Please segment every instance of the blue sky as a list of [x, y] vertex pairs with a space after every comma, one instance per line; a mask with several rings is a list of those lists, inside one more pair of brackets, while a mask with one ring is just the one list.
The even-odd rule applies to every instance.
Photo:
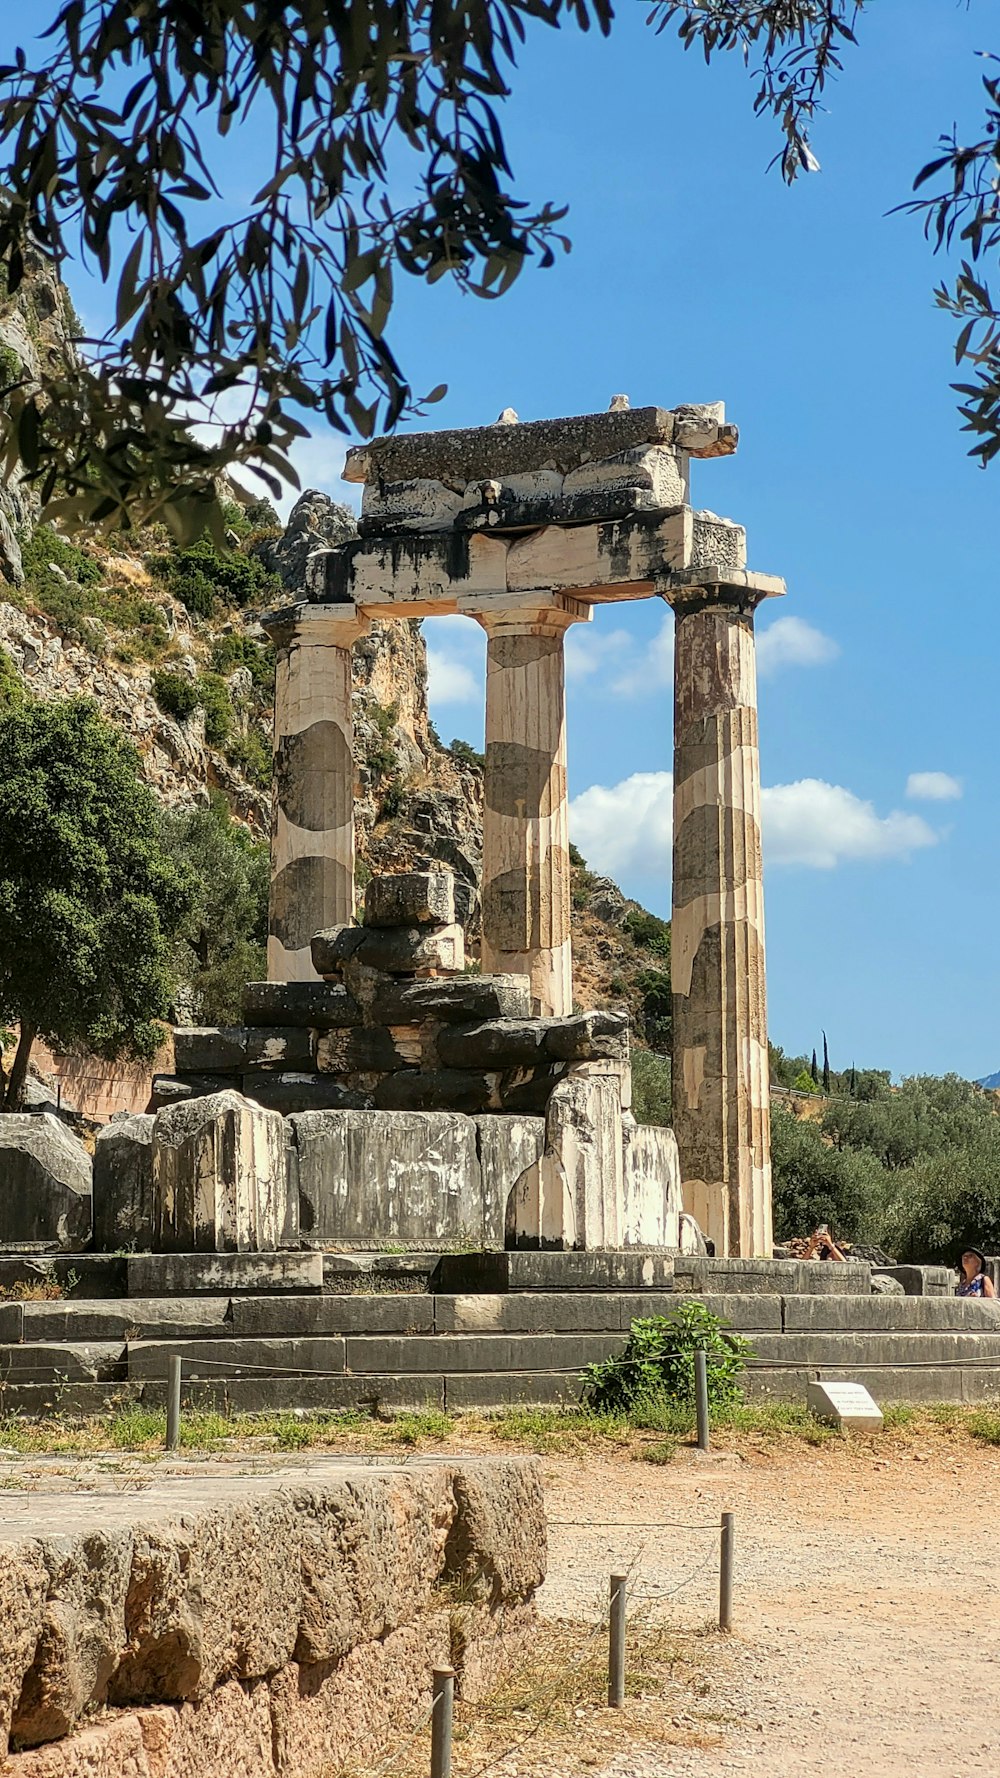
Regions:
[[[693, 501], [746, 524], [751, 567], [785, 575], [789, 597], [761, 614], [760, 699], [771, 1036], [788, 1050], [811, 1049], [826, 1028], [833, 1064], [978, 1075], [1000, 1067], [1000, 945], [993, 888], [1000, 864], [995, 782], [997, 477], [970, 462], [953, 403], [952, 325], [932, 305], [939, 273], [914, 219], [889, 215], [951, 121], [978, 129], [981, 62], [996, 12], [982, 0], [875, 0], [814, 138], [823, 171], [788, 190], [767, 167], [778, 137], [751, 113], [752, 84], [736, 61], [711, 68], [644, 28], [645, 6], [624, 3], [611, 40], [536, 30], [524, 52], [504, 121], [522, 195], [569, 201], [573, 253], [494, 304], [401, 282], [393, 341], [417, 389], [449, 383], [433, 425], [482, 424], [512, 404], [523, 419], [601, 409], [620, 390], [636, 405], [723, 400], [742, 433], [736, 459], [693, 465]], [[670, 616], [652, 603], [604, 609], [569, 641], [569, 747], [574, 836], [589, 860], [658, 912], [669, 912]], [[470, 620], [429, 623], [432, 708], [441, 735], [482, 741], [481, 636]], [[340, 493], [341, 440], [317, 436], [298, 456], [304, 483]], [[104, 293], [82, 279], [73, 292], [89, 325], [104, 316]]]

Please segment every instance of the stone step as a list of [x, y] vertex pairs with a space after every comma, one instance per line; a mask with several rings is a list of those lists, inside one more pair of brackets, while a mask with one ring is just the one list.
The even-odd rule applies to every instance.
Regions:
[[264, 1295], [279, 1292], [317, 1292], [323, 1289], [323, 1256], [320, 1252], [204, 1253], [161, 1253], [128, 1255], [126, 1261], [126, 1293], [131, 1297], [167, 1297], [255, 1292]]
[[1000, 1362], [1000, 1332], [992, 1332], [854, 1332], [761, 1334], [752, 1340], [757, 1358], [804, 1366], [834, 1366], [842, 1368], [854, 1365], [887, 1366], [936, 1364], [996, 1356]]
[[[208, 1298], [99, 1300], [33, 1301], [0, 1305], [0, 1337], [30, 1343], [73, 1343], [167, 1337], [180, 1340], [190, 1340], [232, 1333], [231, 1298], [225, 1296]], [[17, 1312], [20, 1330], [14, 1334], [8, 1313]], [[303, 1297], [304, 1303], [320, 1299]]]
[[698, 1256], [676, 1255], [674, 1259], [674, 1288], [685, 1293], [700, 1295], [706, 1291], [713, 1294], [750, 1293], [789, 1295], [859, 1295], [867, 1297], [871, 1294], [871, 1267], [865, 1262], [836, 1263], [813, 1261], [750, 1259], [715, 1259]]
[[784, 1297], [783, 1327], [786, 1332], [859, 1332], [865, 1330], [898, 1333], [909, 1331], [938, 1332], [1000, 1332], [1000, 1300], [960, 1299], [954, 1296], [868, 1296], [803, 1296], [789, 1295]]
[[430, 1285], [435, 1291], [450, 1294], [536, 1290], [572, 1291], [672, 1289], [676, 1256], [637, 1249], [621, 1251], [562, 1251], [518, 1250], [442, 1255]]
[[[0, 1346], [0, 1377], [7, 1383], [39, 1384], [125, 1381], [127, 1376], [126, 1348], [123, 1340], [110, 1341], [14, 1344]], [[0, 1392], [0, 1401], [6, 1401]]]

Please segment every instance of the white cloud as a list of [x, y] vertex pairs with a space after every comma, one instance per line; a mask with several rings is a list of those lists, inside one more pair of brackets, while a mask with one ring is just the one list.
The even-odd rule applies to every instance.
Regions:
[[668, 610], [663, 617], [659, 631], [645, 647], [639, 659], [633, 654], [611, 685], [611, 689], [616, 695], [630, 697], [672, 686], [673, 676], [675, 619]]
[[845, 788], [815, 779], [804, 779], [791, 784], [772, 787], [762, 792], [762, 824], [765, 859], [772, 864], [797, 865], [828, 870], [845, 861], [907, 859], [914, 851], [936, 844], [940, 836], [919, 816], [897, 810], [879, 817], [873, 804]]
[[472, 671], [466, 665], [432, 649], [427, 648], [428, 688], [430, 698], [437, 704], [456, 704], [473, 703], [481, 699], [482, 691]]
[[485, 654], [486, 642], [485, 632], [471, 618], [450, 614], [426, 619], [423, 632], [427, 646], [428, 694], [432, 706], [460, 704], [478, 704], [482, 710], [484, 703]]
[[787, 667], [823, 665], [836, 658], [840, 651], [833, 639], [797, 616], [782, 616], [760, 630], [757, 637], [757, 664], [759, 673], [764, 677], [771, 676]]
[[906, 782], [906, 797], [915, 800], [944, 801], [961, 799], [963, 792], [962, 781], [945, 772], [932, 771], [911, 773]]
[[[881, 817], [872, 804], [845, 788], [812, 778], [762, 790], [762, 820], [765, 864], [829, 870], [846, 861], [907, 860], [915, 851], [936, 844], [940, 837], [921, 816], [895, 810]], [[618, 877], [669, 876], [671, 865], [673, 780], [670, 772], [636, 773], [613, 787], [593, 786], [571, 801], [569, 814], [572, 838], [593, 868]]]
[[627, 631], [619, 629], [607, 632], [592, 625], [577, 624], [569, 630], [565, 639], [565, 670], [567, 683], [579, 683], [599, 675], [603, 679], [612, 664], [628, 654], [632, 646], [632, 639]]

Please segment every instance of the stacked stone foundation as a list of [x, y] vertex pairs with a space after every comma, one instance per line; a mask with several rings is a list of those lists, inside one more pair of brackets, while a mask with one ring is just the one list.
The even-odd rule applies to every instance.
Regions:
[[[101, 1241], [115, 1247], [148, 1232], [155, 1247], [203, 1246], [360, 1245], [392, 1240], [426, 1247], [678, 1248], [681, 1210], [676, 1145], [668, 1129], [639, 1129], [631, 1118], [628, 1021], [615, 1011], [532, 1018], [528, 976], [467, 974], [462, 927], [456, 922], [454, 876], [443, 869], [372, 880], [367, 890], [364, 924], [321, 931], [311, 942], [317, 982], [251, 983], [244, 993], [242, 1027], [177, 1030], [174, 1075], [154, 1082], [150, 1206], [138, 1202], [128, 1183], [124, 1130], [106, 1142], [119, 1144], [121, 1215], [96, 1213]], [[228, 1188], [215, 1206], [208, 1185], [236, 1143], [264, 1162], [242, 1169], [252, 1182]], [[272, 1184], [280, 1144], [286, 1155], [287, 1189], [281, 1206]], [[109, 1169], [101, 1150], [100, 1198]]]

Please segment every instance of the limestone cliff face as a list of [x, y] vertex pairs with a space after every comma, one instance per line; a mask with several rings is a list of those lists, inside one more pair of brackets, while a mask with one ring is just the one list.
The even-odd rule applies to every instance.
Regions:
[[[268, 779], [270, 710], [266, 680], [266, 638], [258, 620], [263, 606], [309, 595], [311, 556], [355, 534], [354, 514], [321, 491], [303, 493], [284, 528], [240, 487], [225, 490], [246, 520], [234, 540], [239, 558], [253, 557], [263, 570], [262, 585], [243, 604], [227, 600], [223, 588], [205, 616], [178, 595], [162, 567], [170, 541], [160, 534], [109, 543], [98, 536], [75, 536], [66, 564], [38, 555], [37, 500], [16, 475], [0, 488], [0, 648], [34, 696], [90, 695], [135, 744], [147, 781], [167, 805], [187, 805], [221, 789], [236, 816], [263, 838], [270, 828]], [[426, 647], [419, 621], [394, 620], [376, 624], [353, 650], [358, 876], [399, 871], [436, 858], [452, 866], [463, 889], [459, 902], [474, 946], [478, 934], [483, 791], [481, 770], [441, 746], [428, 712]], [[626, 926], [630, 906], [612, 883], [574, 871], [575, 996], [579, 1006], [629, 1003], [641, 1017], [642, 992], [635, 984], [652, 959], [634, 944]], [[14, 301], [0, 302], [0, 367], [7, 378], [37, 371], [47, 351], [61, 351], [78, 328], [66, 291], [39, 260]], [[220, 738], [217, 715], [221, 697], [228, 732]], [[173, 682], [173, 706], [163, 693], [164, 674]], [[247, 665], [247, 650], [259, 670], [256, 679]]]

